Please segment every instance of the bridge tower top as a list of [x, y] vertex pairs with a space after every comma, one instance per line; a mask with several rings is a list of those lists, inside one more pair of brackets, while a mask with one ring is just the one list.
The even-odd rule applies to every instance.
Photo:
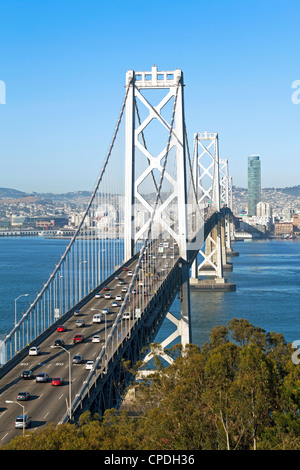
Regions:
[[128, 70], [126, 76], [126, 86], [130, 86], [134, 81], [134, 85], [140, 89], [145, 89], [150, 88], [154, 89], [175, 87], [178, 85], [179, 81], [183, 81], [183, 74], [181, 70], [177, 69], [174, 71], [158, 71], [157, 66], [153, 64], [151, 71], [140, 71]]
[[[145, 238], [152, 218], [154, 219], [156, 238], [158, 233], [172, 239], [178, 244], [180, 253], [183, 258], [187, 260], [187, 239], [188, 235], [187, 218], [186, 142], [185, 137], [183, 95], [183, 72], [179, 69], [172, 71], [158, 71], [155, 64], [150, 71], [139, 71], [129, 70], [126, 75], [127, 98], [125, 120], [125, 189], [124, 242], [125, 260], [133, 256], [135, 247], [139, 241]], [[147, 214], [142, 223], [137, 224], [137, 204]]]

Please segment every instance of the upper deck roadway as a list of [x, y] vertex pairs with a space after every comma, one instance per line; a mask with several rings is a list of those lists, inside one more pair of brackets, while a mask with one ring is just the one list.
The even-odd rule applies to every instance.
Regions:
[[[72, 316], [63, 323], [67, 331], [60, 332], [56, 330], [39, 345], [41, 351], [39, 356], [25, 356], [5, 375], [0, 380], [0, 442], [2, 446], [11, 440], [15, 435], [22, 433], [22, 429], [15, 429], [14, 424], [16, 417], [23, 414], [23, 409], [20, 405], [25, 406], [25, 413], [32, 418], [32, 424], [24, 433], [34, 432], [50, 422], [59, 423], [65, 414], [69, 397], [69, 356], [71, 361], [74, 356], [80, 354], [83, 358], [83, 364], [71, 364], [71, 386], [72, 400], [76, 397], [90, 371], [85, 369], [86, 361], [95, 361], [103, 346], [105, 338], [109, 333], [120, 307], [112, 307], [112, 303], [117, 295], [126, 295], [122, 290], [131, 280], [128, 271], [134, 271], [137, 262], [134, 258], [127, 266], [127, 270], [121, 271], [118, 277], [124, 280], [125, 285], [119, 285], [121, 281], [113, 276], [111, 281], [106, 285], [110, 291], [101, 291], [102, 297], [97, 299], [96, 295], [81, 308], [81, 316]], [[176, 263], [178, 256], [178, 250], [173, 248], [166, 259], [160, 254], [155, 267], [157, 276], [153, 276], [152, 289], [148, 289], [148, 296], [141, 294], [142, 286], [137, 286], [136, 302], [135, 306], [143, 308], [151, 299], [153, 292], [164, 279], [164, 268], [166, 264], [169, 268]], [[106, 320], [101, 323], [93, 323], [93, 315], [101, 312], [102, 308], [110, 308], [110, 313], [105, 316]], [[48, 383], [36, 383], [35, 376], [43, 372], [49, 375]], [[27, 401], [17, 401], [17, 394], [22, 391], [29, 391], [31, 398]], [[33, 379], [21, 379], [21, 373], [25, 370], [33, 370]], [[73, 344], [73, 339], [76, 334], [83, 334], [85, 339], [83, 343]], [[53, 386], [51, 382], [53, 377], [62, 377], [64, 383], [60, 386]], [[56, 339], [63, 339], [65, 349], [52, 347]], [[101, 335], [101, 343], [92, 342], [93, 335]], [[75, 326], [78, 319], [84, 320], [85, 326], [81, 327]], [[111, 299], [104, 298], [104, 294], [110, 292]], [[121, 320], [128, 326], [129, 320]], [[15, 403], [6, 403], [7, 399]], [[151, 261], [147, 261], [150, 267]]]

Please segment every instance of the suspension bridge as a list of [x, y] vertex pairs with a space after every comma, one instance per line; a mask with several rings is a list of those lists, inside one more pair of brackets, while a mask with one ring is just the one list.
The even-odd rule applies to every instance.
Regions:
[[[182, 70], [160, 71], [154, 65], [150, 71], [127, 71], [124, 98], [110, 145], [89, 202], [72, 239], [36, 298], [1, 344], [0, 394], [0, 439], [7, 440], [13, 431], [12, 407], [16, 410], [14, 393], [23, 388], [31, 389], [30, 395], [39, 399], [26, 401], [26, 414], [31, 414], [32, 426], [42, 425], [50, 421], [59, 422], [76, 421], [82, 412], [88, 409], [101, 414], [108, 408], [119, 406], [132, 376], [128, 364], [132, 366], [142, 359], [146, 369], [153, 356], [150, 347], [166, 317], [174, 324], [175, 332], [161, 342], [161, 356], [168, 363], [172, 362], [166, 350], [176, 340], [184, 346], [192, 342], [190, 289], [229, 290], [235, 286], [227, 283], [223, 272], [233, 267], [227, 260], [234, 255], [231, 244], [234, 237], [234, 219], [232, 211], [232, 179], [229, 172], [228, 160], [219, 158], [219, 138], [217, 132], [195, 132], [192, 155], [188, 144], [184, 107], [184, 81]], [[34, 377], [47, 371], [50, 380], [63, 372], [64, 382], [60, 395], [48, 384], [43, 385], [32, 379], [25, 384], [21, 374], [26, 369], [32, 371]], [[170, 309], [177, 296], [180, 300], [181, 311], [179, 318], [170, 313]], [[28, 355], [30, 348], [38, 347], [41, 352], [36, 356]], [[79, 364], [74, 364], [74, 356], [79, 356]], [[64, 326], [65, 332], [57, 332], [60, 325]], [[84, 337], [75, 342], [75, 335]], [[64, 342], [55, 344], [58, 338]]]

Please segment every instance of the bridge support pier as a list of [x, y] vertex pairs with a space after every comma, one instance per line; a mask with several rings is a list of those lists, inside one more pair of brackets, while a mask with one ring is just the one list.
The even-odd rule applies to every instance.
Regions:
[[228, 283], [224, 277], [224, 271], [228, 271], [232, 270], [232, 264], [227, 262], [227, 253], [225, 241], [225, 228], [224, 219], [218, 222], [206, 239], [205, 248], [205, 253], [201, 249], [200, 252], [204, 260], [197, 267], [197, 259], [193, 264], [192, 270], [191, 285], [191, 290], [212, 290], [231, 291], [236, 289], [236, 285], [232, 283]]
[[[146, 363], [153, 359], [155, 353], [171, 365], [174, 359], [168, 355], [165, 350], [179, 337], [181, 338], [181, 344], [183, 348], [192, 342], [191, 333], [191, 315], [190, 292], [190, 288], [189, 267], [188, 263], [182, 260], [181, 266], [182, 274], [182, 282], [180, 291], [181, 313], [179, 320], [176, 316], [169, 312], [166, 314], [166, 318], [172, 322], [176, 326], [176, 330], [173, 333], [160, 343], [159, 349], [154, 352], [150, 351], [144, 358], [144, 363]], [[141, 370], [138, 375], [142, 376], [144, 374], [148, 375], [150, 370]]]

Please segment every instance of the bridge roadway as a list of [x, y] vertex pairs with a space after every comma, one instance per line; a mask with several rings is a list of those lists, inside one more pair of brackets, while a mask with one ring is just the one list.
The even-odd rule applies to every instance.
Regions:
[[[83, 365], [72, 365], [71, 369], [72, 401], [78, 401], [79, 393], [91, 371], [85, 369], [86, 361], [92, 360], [96, 361], [104, 345], [105, 329], [105, 323], [97, 324], [92, 323], [93, 315], [106, 307], [110, 307], [111, 312], [107, 315], [106, 330], [107, 337], [118, 313], [118, 308], [111, 307], [112, 299], [97, 298], [89, 293], [89, 300], [81, 307], [82, 317], [65, 314], [68, 319], [62, 323], [67, 327], [65, 333], [57, 332], [55, 328], [53, 333], [48, 335], [39, 345], [42, 353], [38, 356], [24, 355], [15, 365], [0, 377], [0, 447], [10, 441], [13, 437], [22, 433], [22, 429], [15, 429], [14, 424], [16, 417], [24, 412], [19, 404], [24, 405], [26, 414], [32, 418], [31, 428], [25, 429], [25, 433], [34, 432], [50, 422], [59, 423], [66, 414], [67, 406], [66, 402], [69, 396], [69, 355], [64, 349], [51, 347], [56, 339], [63, 339], [72, 359], [74, 355], [81, 354], [84, 360]], [[151, 322], [155, 323], [163, 320], [164, 316], [158, 317], [153, 322], [153, 314], [162, 308], [162, 302], [166, 310], [172, 303], [172, 298], [180, 287], [180, 259], [178, 253], [178, 247], [169, 248], [167, 253], [161, 254], [156, 247], [156, 252], [152, 251], [152, 259], [155, 255], [155, 272], [151, 260], [144, 266], [154, 274], [151, 285], [147, 287], [148, 293], [147, 297], [142, 292], [136, 295], [134, 307], [150, 311], [150, 318], [143, 323], [148, 329]], [[30, 369], [36, 374], [43, 372], [47, 373], [50, 378], [49, 383], [36, 383], [34, 379], [25, 380], [20, 377], [22, 372]], [[222, 214], [213, 213], [205, 222], [204, 229], [204, 241], [220, 216], [224, 216], [225, 210]], [[101, 287], [107, 284], [113, 297], [122, 293], [122, 287], [113, 275]], [[133, 331], [136, 320], [122, 320], [122, 325], [127, 325], [127, 332], [124, 326], [120, 343], [128, 332], [128, 328]], [[32, 397], [28, 401], [16, 402], [17, 394], [22, 391], [28, 391]], [[73, 344], [74, 334], [84, 334], [86, 340], [80, 344]], [[122, 267], [116, 272], [128, 284], [131, 279]], [[52, 377], [62, 376], [63, 384], [57, 387], [51, 385]], [[126, 264], [129, 270], [134, 271], [138, 259], [135, 257]], [[188, 263], [189, 267], [197, 255], [197, 250], [189, 252]], [[91, 340], [95, 334], [99, 334], [103, 337], [101, 343], [96, 343]], [[84, 319], [85, 327], [78, 328], [75, 323], [78, 318]], [[165, 287], [166, 274], [172, 285], [170, 291]], [[156, 301], [157, 296], [156, 292], [160, 292], [160, 300]], [[15, 402], [7, 404], [6, 399]]]
[[[71, 361], [74, 355], [81, 354], [84, 360], [83, 364], [71, 365], [72, 402], [91, 370], [85, 370], [86, 362], [90, 360], [95, 361], [103, 346], [105, 337], [105, 322], [99, 323], [93, 323], [93, 314], [100, 313], [103, 308], [110, 307], [110, 312], [106, 318], [107, 336], [120, 308], [111, 306], [117, 294], [124, 296], [119, 280], [114, 278], [107, 286], [112, 299], [103, 298], [108, 291], [101, 291], [103, 297], [99, 298], [94, 297], [81, 308], [81, 316], [72, 316], [63, 323], [67, 331], [61, 332], [55, 331], [39, 345], [41, 352], [38, 356], [26, 356], [21, 360], [5, 375], [0, 380], [0, 445], [2, 446], [8, 442], [15, 436], [22, 434], [22, 429], [15, 429], [14, 424], [16, 417], [23, 414], [23, 409], [19, 404], [25, 406], [25, 413], [32, 418], [31, 426], [25, 430], [25, 434], [36, 431], [51, 422], [58, 423], [66, 412], [69, 395], [69, 355]], [[157, 277], [153, 276], [152, 285], [152, 291], [156, 288], [156, 284], [163, 281], [163, 271], [166, 264], [170, 266], [176, 263], [178, 255], [173, 248], [168, 255], [172, 258], [165, 259], [166, 254], [155, 254], [156, 272]], [[29, 380], [21, 379], [21, 373], [25, 370], [32, 370], [34, 375], [44, 372], [49, 375], [49, 383], [36, 383], [35, 378]], [[135, 294], [136, 300], [135, 307], [143, 308], [151, 299], [152, 294], [148, 285], [148, 297], [144, 296], [142, 292]], [[31, 397], [28, 401], [17, 401], [17, 394], [22, 391], [28, 391]], [[131, 279], [127, 271], [121, 271], [119, 277], [128, 285]], [[85, 339], [83, 343], [73, 344], [74, 334], [83, 334]], [[60, 386], [52, 386], [51, 381], [53, 377], [62, 377], [64, 383]], [[52, 347], [56, 339], [64, 339], [64, 346], [70, 353], [59, 347]], [[128, 271], [134, 271], [137, 262], [135, 258], [128, 266]], [[101, 343], [91, 341], [93, 336], [98, 334], [101, 336]], [[77, 327], [75, 322], [79, 319], [84, 320], [85, 326]], [[122, 323], [128, 327], [129, 320], [122, 319]], [[154, 270], [149, 261], [148, 269]], [[9, 404], [5, 400], [10, 400], [14, 402]], [[142, 289], [141, 285], [136, 288]]]

